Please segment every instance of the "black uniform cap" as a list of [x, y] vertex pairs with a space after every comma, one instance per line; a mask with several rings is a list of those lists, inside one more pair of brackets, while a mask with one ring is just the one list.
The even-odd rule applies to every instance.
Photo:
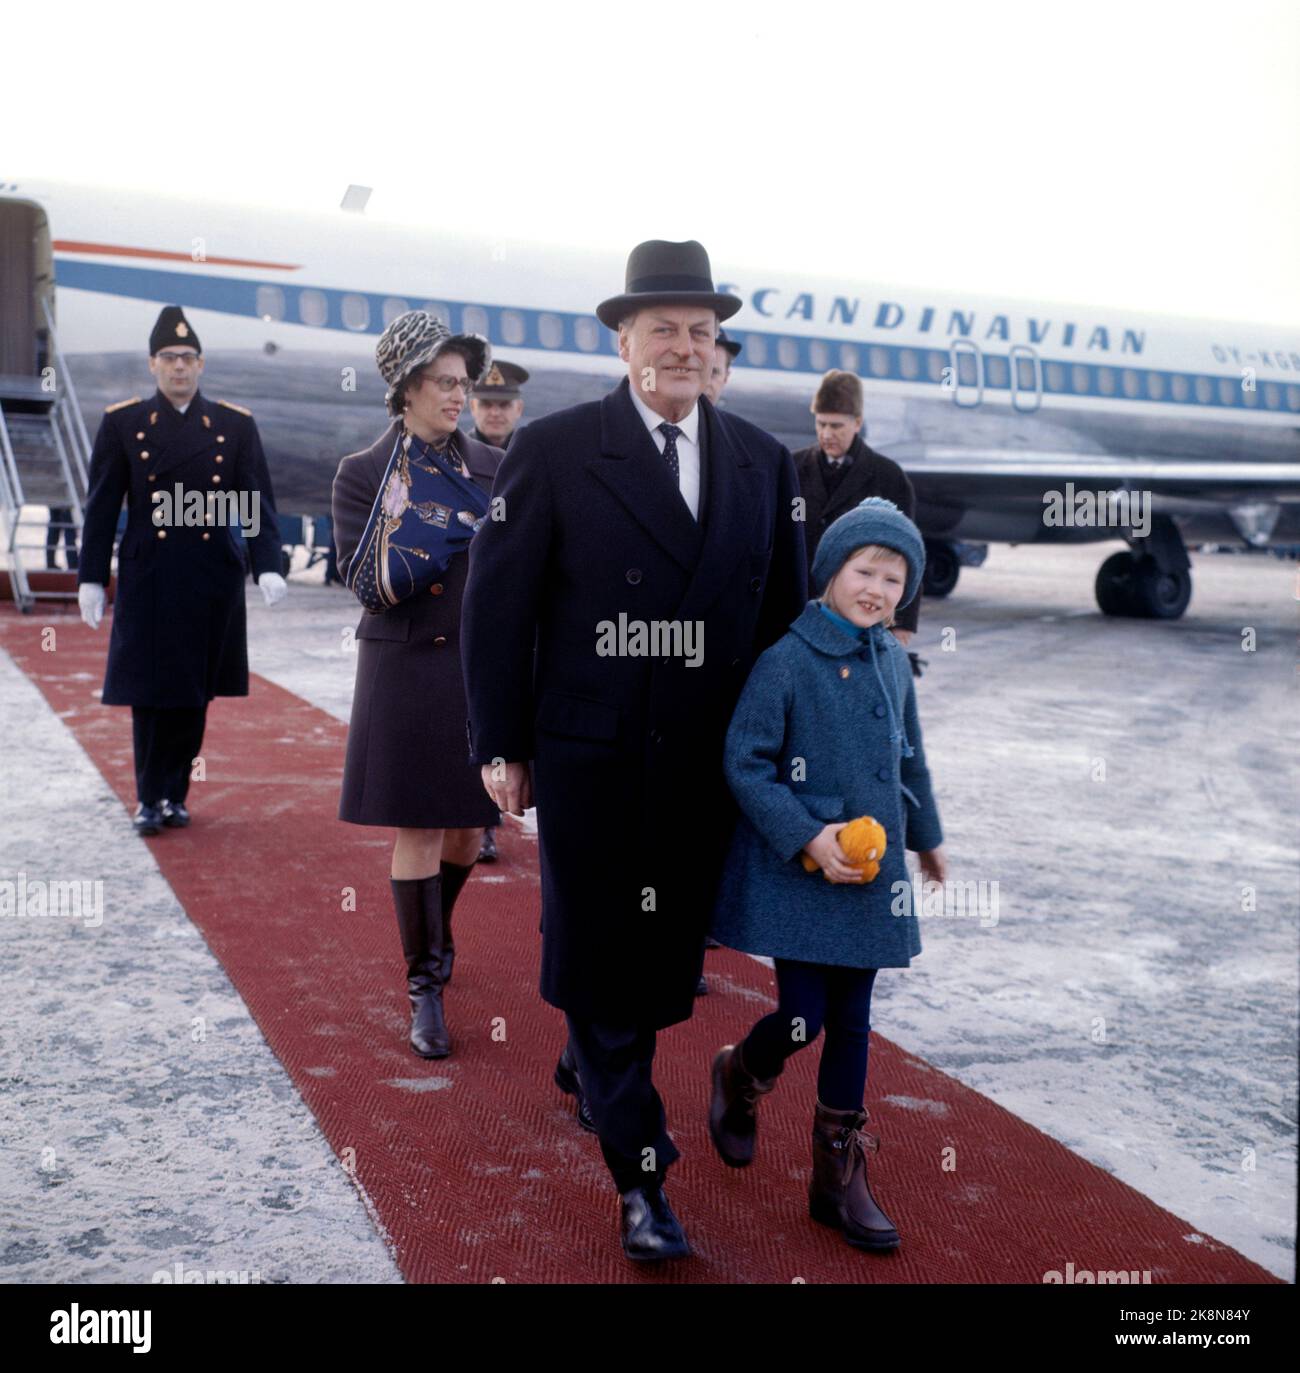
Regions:
[[529, 373], [522, 367], [512, 363], [494, 360], [488, 370], [474, 386], [473, 394], [478, 397], [492, 399], [509, 399], [520, 395], [520, 388], [529, 378]]
[[723, 329], [719, 328], [716, 340], [716, 344], [728, 353], [733, 361], [742, 352], [742, 343], [730, 338]]
[[163, 348], [174, 345], [191, 346], [201, 354], [202, 350], [198, 336], [186, 320], [180, 306], [170, 305], [163, 308], [150, 335], [149, 344], [150, 356], [156, 355]]

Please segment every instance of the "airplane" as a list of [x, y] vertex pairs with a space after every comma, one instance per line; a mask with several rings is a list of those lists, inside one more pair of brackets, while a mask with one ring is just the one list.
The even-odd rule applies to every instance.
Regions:
[[[1021, 302], [878, 283], [830, 281], [793, 267], [761, 272], [729, 265], [726, 244], [710, 244], [718, 287], [745, 302], [726, 329], [742, 346], [723, 403], [796, 449], [813, 441], [809, 402], [821, 374], [835, 366], [860, 375], [867, 403], [863, 439], [902, 465], [913, 485], [928, 558], [926, 593], [948, 595], [964, 563], [979, 564], [987, 544], [1125, 540], [1098, 570], [1094, 595], [1105, 614], [1170, 619], [1183, 615], [1192, 594], [1187, 542], [1266, 548], [1300, 544], [1300, 328], [1157, 317], [1111, 307]], [[621, 288], [625, 257], [367, 218], [367, 188], [351, 187], [339, 211], [313, 213], [23, 179], [0, 181], [0, 418], [19, 426], [40, 382], [67, 395], [63, 446], [80, 452], [106, 404], [149, 392], [146, 339], [162, 304], [181, 304], [203, 341], [205, 392], [249, 407], [258, 421], [280, 508], [327, 512], [338, 458], [371, 442], [387, 423], [373, 352], [377, 336], [394, 316], [417, 306], [440, 315], [454, 332], [482, 333], [498, 354], [530, 369], [526, 420], [604, 393], [622, 373], [615, 334], [595, 320], [594, 304]]]

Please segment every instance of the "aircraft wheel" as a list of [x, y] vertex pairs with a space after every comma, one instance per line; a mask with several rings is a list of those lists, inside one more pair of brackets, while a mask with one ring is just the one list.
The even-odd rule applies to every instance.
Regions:
[[926, 559], [922, 588], [923, 595], [939, 598], [947, 596], [957, 586], [960, 570], [960, 562], [955, 552], [947, 543], [926, 541], [925, 545]]
[[1098, 604], [1105, 615], [1133, 617], [1141, 614], [1137, 604], [1137, 586], [1138, 580], [1136, 560], [1129, 551], [1123, 550], [1113, 554], [1104, 561], [1097, 574], [1095, 585], [1095, 593]]
[[1171, 620], [1181, 617], [1189, 604], [1191, 595], [1191, 582], [1190, 571], [1160, 572], [1153, 559], [1146, 557], [1138, 561], [1134, 595], [1138, 613], [1148, 618]]

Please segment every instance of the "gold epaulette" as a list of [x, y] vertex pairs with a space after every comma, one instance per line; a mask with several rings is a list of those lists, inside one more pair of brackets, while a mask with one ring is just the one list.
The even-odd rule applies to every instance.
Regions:
[[229, 401], [221, 399], [218, 404], [251, 418], [251, 411], [244, 407]]
[[128, 399], [117, 402], [106, 407], [105, 413], [112, 413], [125, 407], [139, 402], [141, 397], [135, 396]]

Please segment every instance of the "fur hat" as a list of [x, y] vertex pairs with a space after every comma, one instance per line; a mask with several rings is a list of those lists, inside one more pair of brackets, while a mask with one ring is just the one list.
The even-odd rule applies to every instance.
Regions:
[[873, 544], [893, 549], [903, 556], [908, 566], [907, 582], [895, 610], [908, 605], [918, 592], [925, 566], [925, 551], [923, 538], [917, 526], [892, 501], [879, 497], [869, 497], [834, 521], [819, 541], [812, 565], [812, 583], [814, 595], [819, 595], [855, 550]]
[[427, 364], [448, 346], [460, 345], [468, 355], [466, 360], [467, 372], [471, 384], [477, 382], [491, 364], [491, 349], [488, 340], [477, 334], [452, 335], [446, 325], [433, 314], [422, 310], [411, 310], [397, 316], [383, 331], [376, 346], [376, 363], [383, 379], [389, 386], [384, 400], [391, 414], [401, 414], [400, 407], [395, 407], [400, 384], [416, 369]]
[[863, 395], [861, 382], [855, 374], [840, 370], [830, 370], [824, 374], [810, 408], [812, 414], [827, 413], [848, 414], [860, 418], [863, 414]]

